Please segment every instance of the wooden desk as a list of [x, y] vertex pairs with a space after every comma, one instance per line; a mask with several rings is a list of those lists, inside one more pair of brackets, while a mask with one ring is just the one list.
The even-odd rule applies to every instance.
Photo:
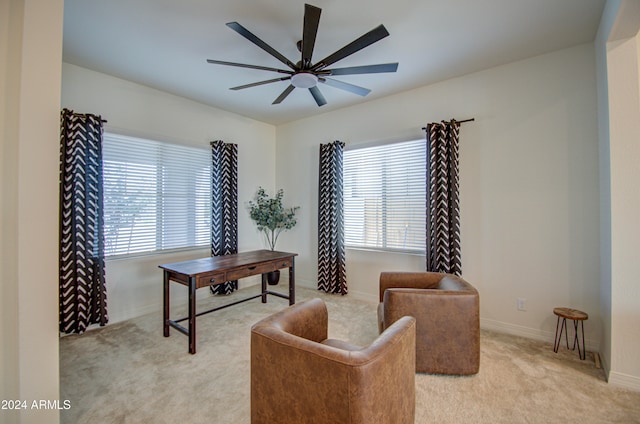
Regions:
[[[295, 303], [295, 269], [294, 258], [298, 254], [265, 250], [254, 251], [167, 264], [159, 265], [164, 271], [164, 288], [163, 327], [165, 337], [169, 336], [170, 326], [188, 336], [189, 342], [189, 353], [196, 354], [196, 317], [260, 297], [263, 303], [267, 303], [267, 295], [272, 295], [288, 299], [291, 306]], [[196, 311], [196, 289], [235, 280], [262, 273], [261, 293], [198, 313]], [[174, 320], [170, 320], [169, 284], [170, 280], [188, 286], [188, 316]], [[283, 268], [289, 268], [289, 296], [280, 293], [267, 290], [266, 273]], [[188, 329], [178, 323], [188, 319]]]

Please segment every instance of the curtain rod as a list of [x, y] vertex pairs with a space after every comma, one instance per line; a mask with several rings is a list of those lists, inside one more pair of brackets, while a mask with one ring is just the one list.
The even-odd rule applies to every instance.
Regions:
[[[74, 115], [86, 117], [87, 116], [89, 116], [93, 114], [82, 113], [78, 113], [71, 110], [71, 114], [72, 112]], [[107, 120], [102, 118], [103, 117], [98, 116], [101, 120], [102, 123], [108, 123], [108, 121]], [[93, 116], [97, 116], [95, 115], [93, 115]]]
[[[475, 118], [472, 118], [468, 119], [459, 121], [454, 119], [450, 120], [452, 121], [455, 121], [459, 123], [471, 122], [475, 121]], [[422, 127], [422, 130], [426, 130], [427, 129], [426, 127]]]

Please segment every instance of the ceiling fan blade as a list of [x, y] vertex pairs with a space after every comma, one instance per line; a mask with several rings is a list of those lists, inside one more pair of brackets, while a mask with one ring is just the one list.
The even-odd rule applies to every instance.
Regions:
[[279, 104], [296, 88], [292, 85], [289, 85], [274, 101], [272, 104]]
[[388, 36], [389, 34], [384, 25], [380, 25], [332, 54], [320, 61], [312, 67], [312, 70], [318, 70], [326, 67], [360, 50]]
[[207, 63], [214, 64], [222, 65], [240, 67], [252, 69], [263, 70], [281, 73], [291, 74], [295, 73], [293, 71], [285, 70], [274, 68], [255, 65], [244, 64], [240, 63], [221, 61], [217, 60], [207, 59]]
[[361, 96], [365, 96], [369, 94], [372, 90], [362, 87], [358, 86], [341, 81], [333, 79], [327, 78], [319, 78], [319, 81], [333, 87], [348, 91]]
[[330, 73], [328, 75], [345, 75], [362, 74], [375, 73], [396, 72], [398, 67], [398, 63], [389, 63], [385, 64], [370, 65], [351, 67], [330, 69], [324, 70]]
[[271, 83], [276, 82], [287, 80], [291, 79], [291, 77], [281, 77], [283, 78], [279, 78], [257, 82], [249, 84], [238, 86], [230, 88], [230, 90], [239, 90], [253, 87]]
[[321, 9], [317, 7], [307, 4], [305, 4], [305, 10], [303, 30], [302, 49], [302, 66], [306, 67], [310, 66], [320, 19]]
[[310, 87], [309, 90], [314, 98], [316, 102], [319, 107], [324, 105], [327, 103], [326, 100], [316, 85], [315, 87]]
[[233, 30], [270, 54], [288, 66], [292, 69], [296, 70], [296, 66], [284, 56], [277, 51], [237, 22], [230, 22], [226, 24], [226, 25]]

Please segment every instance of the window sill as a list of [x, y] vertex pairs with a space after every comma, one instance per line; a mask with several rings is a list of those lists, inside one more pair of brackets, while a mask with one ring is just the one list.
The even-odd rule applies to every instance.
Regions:
[[351, 250], [352, 251], [366, 252], [382, 254], [394, 254], [412, 256], [418, 256], [425, 257], [425, 253], [423, 252], [410, 251], [395, 249], [379, 249], [359, 247], [346, 247], [347, 251]]
[[142, 252], [136, 253], [115, 255], [107, 256], [105, 259], [106, 262], [111, 262], [140, 259], [141, 260], [149, 258], [171, 256], [169, 255], [185, 254], [193, 252], [197, 252], [201, 251], [205, 253], [209, 253], [211, 249], [207, 246], [203, 247], [193, 247], [177, 249], [164, 250], [160, 251]]

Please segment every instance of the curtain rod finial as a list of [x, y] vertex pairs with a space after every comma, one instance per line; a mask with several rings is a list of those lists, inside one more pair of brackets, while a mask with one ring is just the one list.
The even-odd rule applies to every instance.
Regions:
[[[475, 121], [475, 118], [465, 119], [467, 120], [461, 120], [459, 121], [453, 118], [448, 122], [455, 122], [454, 121], [460, 124], [462, 123], [471, 122]], [[425, 131], [427, 130], [427, 127], [422, 127], [422, 130]], [[448, 121], [441, 121], [443, 122], [447, 122]]]

